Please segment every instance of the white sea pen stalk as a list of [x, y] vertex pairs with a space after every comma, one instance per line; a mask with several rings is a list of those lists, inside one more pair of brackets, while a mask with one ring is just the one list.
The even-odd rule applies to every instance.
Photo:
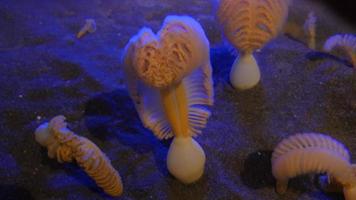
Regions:
[[175, 136], [170, 146], [167, 158], [167, 166], [170, 173], [183, 183], [188, 184], [196, 181], [203, 175], [206, 157], [203, 150], [199, 144], [193, 139], [189, 133], [188, 106], [188, 102], [184, 85], [181, 82], [177, 84], [161, 90], [160, 93], [163, 104], [164, 111], [167, 118], [170, 123]]

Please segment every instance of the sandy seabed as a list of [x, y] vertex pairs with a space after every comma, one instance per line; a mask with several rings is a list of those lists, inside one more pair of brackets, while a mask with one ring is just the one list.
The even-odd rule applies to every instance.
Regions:
[[[317, 26], [317, 44], [319, 49], [327, 37], [337, 33], [355, 33], [355, 27], [339, 18], [325, 6], [312, 1], [300, 1], [291, 7], [287, 34], [282, 34], [255, 55], [261, 68], [262, 79], [257, 87], [243, 92], [234, 90], [227, 80], [230, 67], [235, 58], [224, 41], [214, 17], [214, 1], [200, 0], [189, 1], [153, 0], [106, 0], [51, 1], [1, 0], [0, 5], [0, 100], [1, 117], [0, 122], [0, 199], [109, 199], [76, 164], [60, 164], [48, 158], [45, 150], [34, 141], [34, 130], [40, 124], [59, 114], [67, 116], [71, 129], [95, 142], [110, 158], [114, 167], [120, 172], [124, 185], [123, 199], [217, 199], [270, 200], [279, 199], [290, 200], [343, 199], [342, 194], [324, 194], [316, 183], [317, 178], [311, 175], [292, 179], [287, 193], [281, 197], [275, 193], [270, 163], [271, 153], [276, 144], [284, 138], [298, 132], [321, 132], [336, 138], [347, 146], [354, 161], [356, 153], [356, 73], [342, 56], [333, 56], [308, 49], [304, 43], [299, 30], [295, 29], [295, 24], [302, 24], [308, 12], [314, 10], [319, 20]], [[211, 57], [214, 73], [215, 104], [207, 126], [197, 140], [208, 155], [204, 177], [193, 185], [185, 186], [168, 174], [165, 161], [170, 141], [158, 141], [150, 131], [143, 127], [125, 88], [120, 60], [123, 48], [131, 36], [143, 26], [151, 27], [154, 31], [158, 30], [164, 18], [168, 14], [190, 14], [202, 24], [211, 43]], [[97, 24], [97, 31], [79, 40], [74, 37], [87, 18], [94, 18]]]

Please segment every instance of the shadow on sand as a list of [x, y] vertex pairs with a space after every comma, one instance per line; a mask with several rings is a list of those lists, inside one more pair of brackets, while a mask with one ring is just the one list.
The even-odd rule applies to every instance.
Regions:
[[90, 133], [101, 140], [107, 140], [113, 138], [118, 139], [121, 144], [131, 147], [136, 152], [142, 154], [149, 152], [153, 152], [157, 166], [163, 174], [168, 174], [168, 171], [166, 167], [166, 158], [169, 146], [171, 141], [159, 141], [152, 132], [145, 128], [143, 126], [136, 111], [133, 103], [129, 96], [128, 92], [122, 89], [111, 92], [101, 94], [89, 100], [86, 104], [84, 117], [86, 125]]
[[0, 199], [3, 200], [14, 200], [23, 199], [30, 200], [34, 200], [34, 198], [30, 192], [30, 191], [25, 188], [24, 187], [13, 184], [14, 185], [0, 185]]

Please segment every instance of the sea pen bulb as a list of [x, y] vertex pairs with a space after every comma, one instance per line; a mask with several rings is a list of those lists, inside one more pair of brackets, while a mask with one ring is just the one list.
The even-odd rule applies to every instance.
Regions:
[[47, 142], [51, 136], [49, 131], [48, 128], [48, 123], [43, 123], [45, 124], [41, 124], [35, 131], [35, 138], [36, 142], [37, 142], [42, 146], [47, 146]]
[[230, 77], [231, 83], [233, 87], [238, 89], [243, 90], [249, 89], [255, 86], [259, 81], [261, 76], [259, 67], [255, 59], [251, 53], [246, 53], [248, 54], [242, 54], [238, 60], [237, 58], [234, 62], [230, 72]]
[[175, 177], [182, 182], [186, 184], [192, 183], [196, 181], [203, 175], [206, 158], [205, 154], [201, 146], [191, 137], [175, 137], [172, 142], [169, 149], [167, 159], [167, 166], [170, 173]]

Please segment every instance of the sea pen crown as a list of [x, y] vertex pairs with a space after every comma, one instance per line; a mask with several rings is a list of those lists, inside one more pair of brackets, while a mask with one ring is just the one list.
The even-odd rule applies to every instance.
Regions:
[[[195, 68], [197, 67], [203, 54], [199, 51], [204, 51], [204, 49], [198, 49], [202, 46], [201, 37], [197, 36], [196, 33], [203, 34], [200, 26], [195, 21], [188, 17], [184, 17], [185, 22], [183, 24], [181, 19], [171, 16], [172, 17], [167, 17], [161, 29], [156, 36], [151, 29], [147, 28], [141, 29], [138, 34], [131, 39], [129, 44], [133, 46], [128, 48], [132, 48], [132, 64], [139, 78], [152, 87], [163, 88], [180, 81]], [[194, 30], [190, 27], [193, 26]]]
[[289, 0], [220, 0], [218, 11], [217, 13], [218, 19], [223, 28], [225, 34], [227, 38], [234, 46], [236, 48], [244, 52], [251, 52], [264, 46], [268, 41], [276, 36], [280, 30], [287, 16]]

